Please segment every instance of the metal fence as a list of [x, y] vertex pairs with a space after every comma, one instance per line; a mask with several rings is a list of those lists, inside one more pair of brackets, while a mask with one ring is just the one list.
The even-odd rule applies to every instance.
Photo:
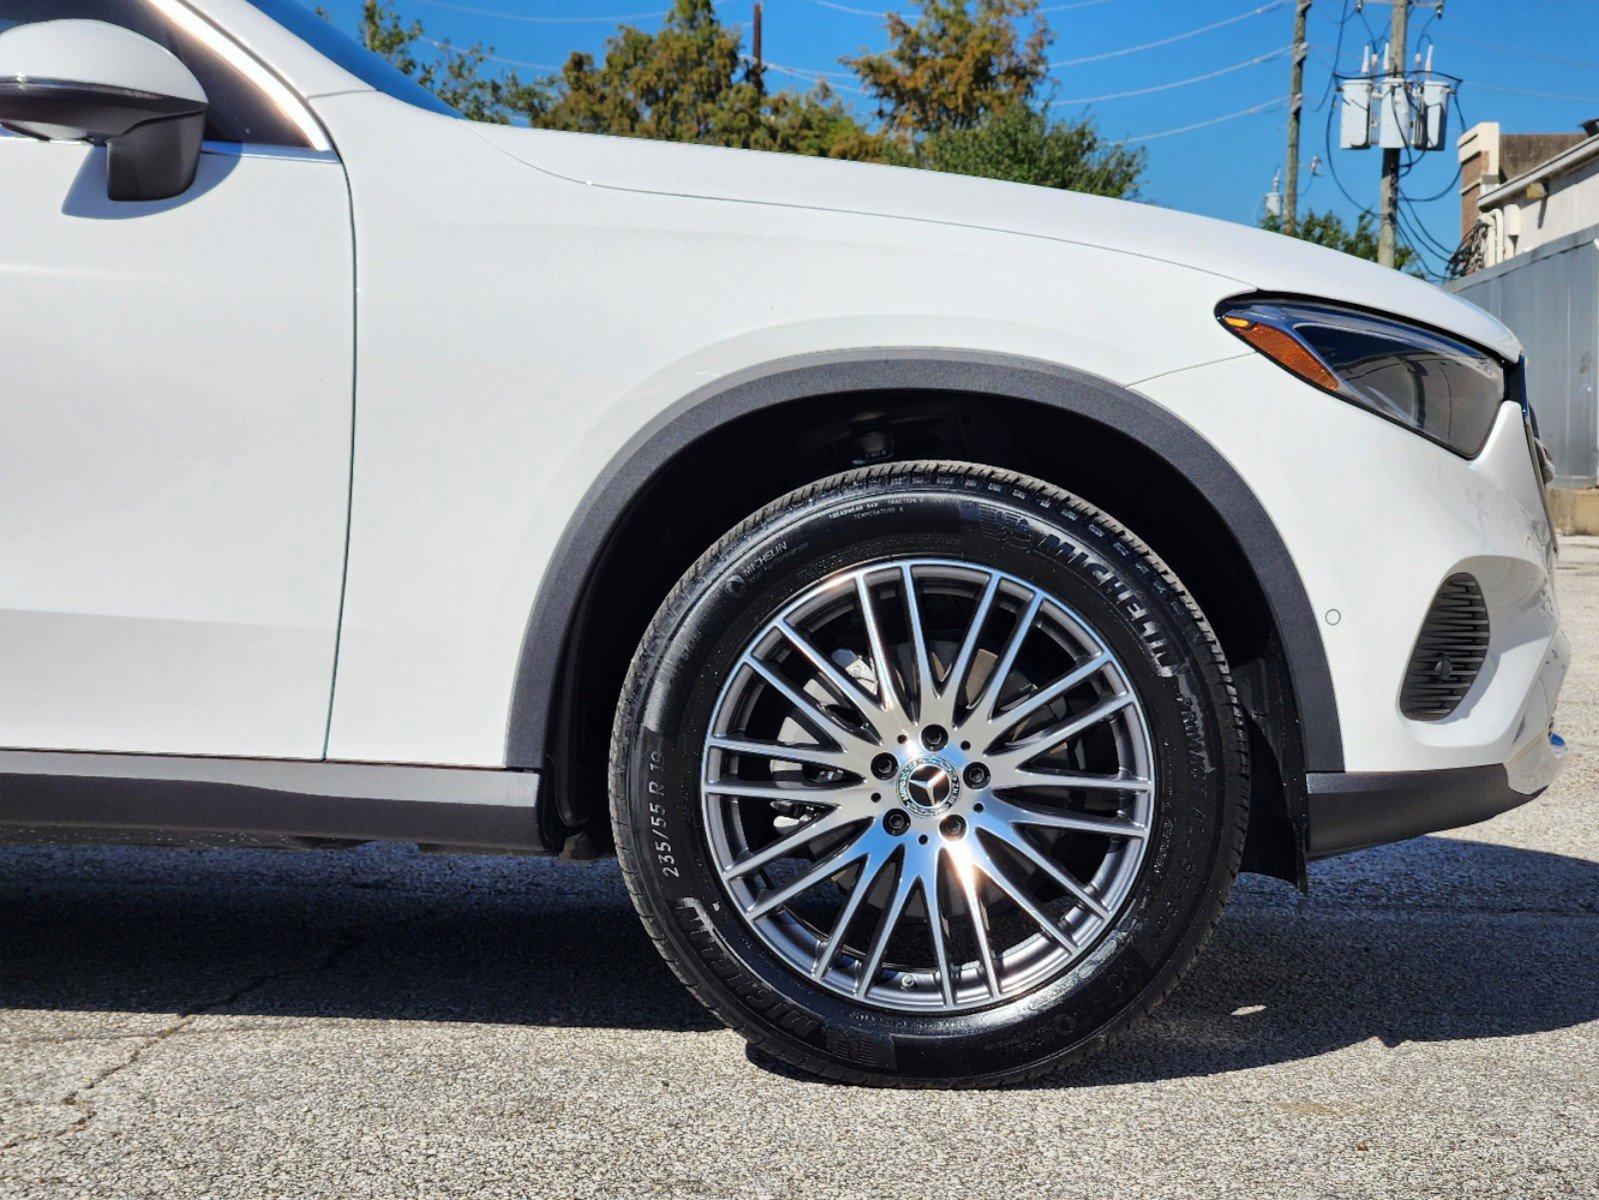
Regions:
[[1556, 465], [1556, 487], [1583, 488], [1599, 484], [1599, 395], [1596, 391], [1596, 374], [1599, 370], [1599, 228], [1597, 224], [1450, 283], [1448, 288], [1496, 315], [1516, 333], [1526, 349], [1528, 390], [1544, 440]]

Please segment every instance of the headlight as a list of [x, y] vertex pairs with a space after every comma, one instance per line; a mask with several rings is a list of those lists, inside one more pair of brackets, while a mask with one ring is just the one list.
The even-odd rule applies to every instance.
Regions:
[[1315, 386], [1406, 426], [1463, 456], [1473, 457], [1482, 449], [1506, 394], [1504, 366], [1488, 353], [1446, 335], [1395, 320], [1331, 305], [1306, 301], [1243, 301], [1223, 306], [1217, 314], [1228, 329], [1281, 366]]

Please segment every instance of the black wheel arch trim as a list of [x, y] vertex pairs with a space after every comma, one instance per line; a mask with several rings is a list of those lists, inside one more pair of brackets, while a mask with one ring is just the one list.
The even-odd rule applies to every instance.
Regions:
[[1278, 630], [1291, 673], [1307, 771], [1337, 772], [1343, 770], [1343, 746], [1335, 694], [1316, 616], [1289, 551], [1259, 499], [1214, 446], [1174, 414], [1128, 388], [1083, 371], [1021, 356], [935, 349], [869, 349], [797, 356], [746, 369], [701, 387], [657, 415], [612, 458], [587, 491], [561, 537], [541, 581], [524, 634], [510, 708], [505, 756], [508, 766], [535, 769], [545, 764], [560, 694], [562, 660], [593, 569], [633, 503], [676, 456], [722, 425], [754, 412], [795, 401], [861, 392], [912, 391], [994, 395], [1048, 406], [1094, 421], [1134, 439], [1196, 485], [1230, 529], [1254, 571]]

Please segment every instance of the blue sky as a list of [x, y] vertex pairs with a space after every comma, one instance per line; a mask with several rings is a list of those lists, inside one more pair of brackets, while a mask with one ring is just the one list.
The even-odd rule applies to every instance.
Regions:
[[[1201, 123], [1266, 104], [1271, 108], [1140, 143], [1150, 151], [1145, 200], [1235, 221], [1253, 222], [1283, 158], [1293, 0], [1043, 0], [1052, 31], [1053, 90], [1060, 115], [1091, 114], [1108, 136], [1136, 138]], [[1585, 118], [1599, 117], [1599, 0], [1449, 0], [1440, 18], [1429, 3], [1412, 6], [1412, 48], [1433, 46], [1435, 68], [1464, 79], [1459, 99], [1467, 124], [1496, 119], [1506, 131], [1574, 131]], [[556, 67], [573, 48], [599, 53], [622, 15], [639, 28], [657, 28], [652, 0], [397, 0], [401, 13], [424, 22], [428, 36], [462, 45], [483, 41], [501, 58]], [[1335, 127], [1331, 165], [1354, 201], [1342, 195], [1326, 164], [1325, 123], [1337, 97], [1326, 99], [1335, 60], [1345, 74], [1358, 69], [1363, 44], [1386, 35], [1391, 8], [1373, 0], [1315, 0], [1309, 19], [1302, 163], [1319, 153], [1324, 161], [1319, 177], [1302, 176], [1302, 203], [1354, 216], [1360, 205], [1375, 208], [1380, 151], [1337, 151]], [[764, 0], [764, 52], [768, 63], [807, 72], [841, 72], [839, 57], [887, 44], [878, 0]], [[1402, 186], [1417, 202], [1414, 215], [1438, 242], [1452, 246], [1458, 237], [1458, 201], [1450, 182], [1457, 168], [1452, 144], [1463, 125], [1451, 112], [1448, 150], [1422, 155]], [[749, 29], [753, 0], [726, 0], [718, 6], [723, 20]], [[320, 0], [342, 27], [353, 30], [361, 0]], [[1246, 63], [1212, 78], [1139, 95], [1095, 99], [1203, 76]], [[807, 88], [805, 79], [772, 73], [768, 85]], [[842, 90], [840, 95], [870, 116], [869, 100]], [[830, 81], [848, 87], [854, 77], [835, 73]]]

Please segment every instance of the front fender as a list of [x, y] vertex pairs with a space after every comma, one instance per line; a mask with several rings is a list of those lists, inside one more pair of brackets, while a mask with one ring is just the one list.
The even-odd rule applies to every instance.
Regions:
[[938, 392], [998, 396], [1049, 406], [1112, 428], [1140, 443], [1194, 483], [1226, 523], [1249, 562], [1278, 629], [1290, 669], [1302, 730], [1306, 770], [1342, 771], [1342, 739], [1330, 671], [1313, 610], [1289, 551], [1256, 495], [1216, 449], [1191, 426], [1152, 401], [1108, 380], [1060, 365], [1015, 356], [967, 351], [885, 348], [798, 356], [747, 369], [704, 385], [661, 412], [612, 458], [591, 485], [559, 540], [529, 617], [515, 680], [506, 745], [508, 765], [537, 768], [545, 761], [556, 703], [562, 655], [570, 640], [589, 577], [628, 509], [675, 457], [717, 428], [759, 410], [799, 400], [874, 391]]

